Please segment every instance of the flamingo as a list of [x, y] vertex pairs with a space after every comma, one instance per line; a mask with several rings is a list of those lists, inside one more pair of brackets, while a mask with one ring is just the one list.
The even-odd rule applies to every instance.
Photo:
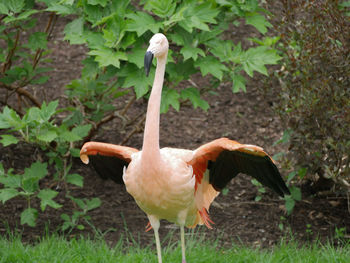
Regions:
[[144, 59], [145, 72], [148, 77], [153, 57], [157, 59], [156, 71], [147, 109], [142, 150], [124, 146], [98, 142], [88, 142], [83, 145], [80, 154], [81, 161], [88, 165], [90, 159], [97, 172], [104, 178], [110, 178], [119, 184], [125, 184], [127, 192], [131, 194], [140, 208], [145, 212], [149, 220], [149, 229], [153, 228], [156, 243], [158, 262], [162, 262], [160, 239], [158, 232], [160, 225], [160, 219], [165, 219], [180, 226], [182, 255], [182, 263], [186, 263], [185, 252], [184, 226], [192, 228], [199, 224], [203, 224], [210, 228], [212, 221], [208, 214], [210, 205], [223, 188], [239, 173], [247, 174], [255, 178], [264, 185], [270, 188], [281, 196], [290, 193], [271, 157], [260, 147], [247, 144], [242, 144], [227, 138], [220, 138], [203, 145], [195, 150], [168, 148], [159, 148], [159, 126], [161, 95], [169, 45], [166, 37], [162, 33], [157, 33], [150, 40]]

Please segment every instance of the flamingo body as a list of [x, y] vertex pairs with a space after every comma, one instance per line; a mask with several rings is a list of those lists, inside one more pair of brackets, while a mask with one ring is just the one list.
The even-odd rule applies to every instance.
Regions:
[[194, 150], [190, 150], [170, 148], [159, 148], [159, 117], [161, 93], [164, 77], [165, 67], [168, 50], [168, 42], [164, 34], [155, 34], [150, 41], [150, 45], [145, 56], [145, 68], [148, 75], [153, 56], [157, 58], [157, 65], [155, 77], [148, 105], [142, 151], [129, 147], [98, 142], [88, 142], [83, 145], [80, 154], [81, 159], [86, 165], [90, 161], [102, 178], [109, 178], [118, 183], [124, 183], [128, 192], [132, 195], [138, 205], [147, 215], [155, 234], [157, 248], [158, 262], [162, 262], [160, 243], [158, 232], [160, 218], [180, 225], [182, 253], [182, 262], [185, 263], [184, 226], [194, 227], [198, 224], [204, 224], [210, 229], [212, 222], [209, 217], [208, 212], [210, 205], [222, 189], [239, 173], [249, 174], [281, 196], [290, 193], [273, 161], [262, 148], [252, 145], [244, 144], [225, 138], [221, 138], [205, 144]]
[[[193, 175], [192, 167], [185, 162], [192, 156], [193, 151], [169, 148], [164, 148], [160, 150], [161, 158], [161, 164], [156, 166], [142, 161], [142, 152], [137, 153], [132, 156], [132, 160], [124, 173], [123, 178], [127, 191], [132, 195], [139, 206], [146, 214], [154, 216], [159, 219], [164, 219], [177, 224], [193, 225], [197, 213], [194, 198], [194, 191], [195, 179]], [[187, 214], [186, 218], [179, 218], [183, 214]]]

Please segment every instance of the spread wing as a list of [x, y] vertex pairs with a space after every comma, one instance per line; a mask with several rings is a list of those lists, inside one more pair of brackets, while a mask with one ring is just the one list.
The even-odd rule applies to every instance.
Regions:
[[110, 179], [119, 184], [124, 184], [122, 177], [124, 167], [127, 167], [131, 159], [131, 155], [136, 152], [138, 152], [138, 150], [134, 148], [123, 146], [105, 143], [97, 142], [86, 142], [83, 146], [80, 152], [80, 157], [82, 161], [86, 164], [91, 163], [99, 175], [104, 179]]
[[189, 163], [193, 168], [194, 173], [196, 177], [196, 186], [202, 181], [204, 172], [208, 169], [209, 171], [209, 182], [215, 190], [220, 191], [225, 187], [227, 183], [231, 181], [237, 174], [242, 173], [252, 176], [265, 186], [269, 187], [281, 196], [289, 195], [290, 193], [281, 176], [278, 169], [268, 154], [264, 152], [262, 148], [253, 145], [241, 144], [235, 141], [230, 140], [226, 138], [220, 138], [204, 145], [195, 150], [193, 158]]

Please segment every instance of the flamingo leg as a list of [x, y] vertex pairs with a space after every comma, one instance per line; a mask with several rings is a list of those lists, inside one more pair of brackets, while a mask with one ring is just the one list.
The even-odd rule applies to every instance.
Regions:
[[185, 250], [185, 236], [184, 225], [180, 225], [181, 236], [181, 240], [182, 254], [182, 263], [186, 263]]
[[160, 226], [160, 222], [159, 219], [154, 216], [150, 215], [148, 215], [149, 220], [152, 227], [154, 231], [156, 244], [158, 260], [158, 263], [162, 263], [161, 248], [159, 235], [158, 231]]

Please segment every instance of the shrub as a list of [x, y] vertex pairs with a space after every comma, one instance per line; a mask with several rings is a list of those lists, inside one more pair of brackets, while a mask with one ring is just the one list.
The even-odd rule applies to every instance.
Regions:
[[280, 50], [284, 55], [282, 68], [276, 75], [281, 84], [276, 105], [276, 109], [286, 128], [283, 140], [289, 142], [289, 159], [292, 160], [290, 166], [295, 166], [294, 171], [289, 175], [292, 179], [296, 174], [301, 179], [307, 179], [316, 182], [313, 191], [329, 189], [333, 181], [349, 190], [350, 176], [350, 55], [350, 24], [345, 12], [349, 2], [326, 0], [320, 1], [282, 1], [282, 18], [277, 23], [276, 30], [280, 32]]

